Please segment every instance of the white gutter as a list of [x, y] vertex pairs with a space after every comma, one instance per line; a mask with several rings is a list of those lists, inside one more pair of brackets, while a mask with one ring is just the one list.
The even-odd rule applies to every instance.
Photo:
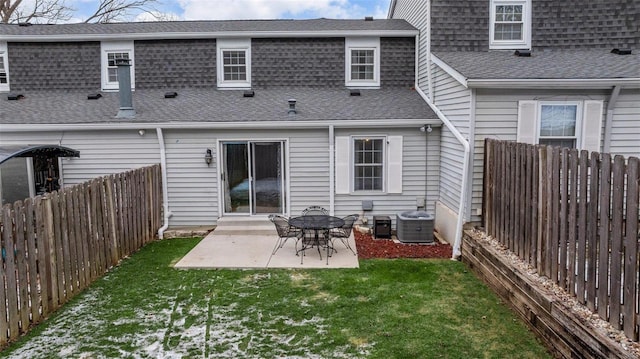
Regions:
[[620, 93], [621, 87], [620, 85], [616, 85], [613, 89], [610, 96], [608, 100], [606, 115], [605, 124], [604, 142], [603, 151], [605, 153], [609, 153], [611, 144], [611, 136], [613, 117], [614, 110]]
[[464, 154], [462, 167], [463, 171], [461, 183], [458, 216], [456, 227], [456, 232], [454, 241], [452, 259], [456, 260], [460, 257], [461, 253], [462, 232], [464, 223], [466, 196], [467, 191], [466, 189], [469, 172], [470, 147], [469, 143], [445, 115], [433, 104], [428, 96], [416, 85], [416, 90], [438, 116], [439, 118], [454, 135], [464, 148]]
[[[152, 127], [166, 129], [261, 129], [277, 128], [316, 129], [322, 128], [326, 129], [328, 125], [336, 127], [363, 128], [381, 128], [389, 126], [389, 119], [377, 119], [373, 120], [320, 120], [298, 121], [248, 121], [240, 123], [236, 122], [179, 122], [179, 119], [174, 122], [133, 122], [121, 123], [109, 122], [88, 124], [84, 123], [49, 124], [0, 124], [0, 131], [6, 132], [57, 131], [75, 130], [73, 131], [92, 130], [137, 130]], [[393, 124], [395, 128], [405, 127], [410, 128], [415, 126], [419, 127], [426, 124], [431, 125], [438, 125], [442, 122], [437, 119], [393, 119]]]
[[335, 210], [335, 151], [334, 126], [330, 125], [328, 129], [329, 131], [329, 181], [330, 179], [329, 186], [330, 196], [329, 200], [330, 214], [334, 216]]
[[163, 239], [163, 235], [169, 225], [169, 218], [172, 216], [169, 210], [168, 199], [168, 193], [167, 170], [166, 152], [162, 129], [157, 127], [156, 129], [160, 151], [161, 164], [162, 184], [163, 206], [164, 220], [163, 225], [158, 231], [158, 235], [159, 239]]

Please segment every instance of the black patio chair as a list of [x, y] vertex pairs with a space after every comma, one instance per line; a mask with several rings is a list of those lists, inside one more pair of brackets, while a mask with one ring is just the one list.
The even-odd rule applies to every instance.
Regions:
[[354, 224], [358, 220], [359, 216], [358, 214], [353, 214], [347, 216], [343, 218], [345, 224], [341, 227], [332, 229], [329, 232], [329, 237], [331, 241], [331, 246], [335, 249], [332, 242], [336, 239], [340, 239], [343, 244], [355, 255], [357, 254], [350, 245], [348, 240], [351, 235]]
[[278, 249], [282, 248], [286, 242], [290, 238], [295, 238], [296, 253], [297, 255], [297, 245], [298, 241], [302, 238], [303, 234], [302, 230], [299, 229], [290, 225], [288, 219], [282, 216], [276, 215], [270, 215], [269, 218], [274, 224], [279, 238], [272, 252], [272, 255], [276, 253]]
[[327, 215], [330, 213], [325, 208], [315, 205], [314, 206], [310, 206], [303, 210], [302, 213], [303, 216], [308, 215]]

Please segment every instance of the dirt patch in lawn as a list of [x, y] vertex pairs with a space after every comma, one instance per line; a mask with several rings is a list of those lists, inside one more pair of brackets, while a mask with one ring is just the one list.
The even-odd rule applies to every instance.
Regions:
[[431, 244], [399, 243], [390, 239], [374, 239], [371, 234], [366, 234], [355, 230], [353, 231], [355, 238], [359, 259], [382, 258], [451, 258], [452, 254], [452, 247], [448, 244], [443, 244], [437, 241]]

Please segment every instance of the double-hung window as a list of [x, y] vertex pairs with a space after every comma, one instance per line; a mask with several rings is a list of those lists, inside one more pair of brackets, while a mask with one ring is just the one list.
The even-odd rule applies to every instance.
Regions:
[[102, 64], [102, 90], [116, 90], [119, 88], [118, 73], [116, 62], [122, 59], [126, 59], [130, 61], [131, 81], [131, 89], [135, 88], [134, 52], [134, 45], [132, 41], [120, 41], [116, 42], [101, 42]]
[[582, 118], [579, 103], [575, 102], [571, 103], [567, 103], [541, 102], [539, 111], [540, 123], [538, 144], [574, 148], [578, 148], [580, 144], [579, 142], [581, 123]]
[[392, 193], [402, 193], [403, 179], [403, 136], [379, 134], [381, 135], [363, 135], [335, 136], [335, 193], [340, 194], [363, 195], [378, 194], [382, 195]]
[[381, 138], [354, 138], [354, 162], [354, 183], [353, 185], [354, 191], [383, 191], [384, 169], [385, 164], [384, 157], [384, 140]]
[[490, 23], [490, 48], [495, 49], [519, 49], [530, 48], [531, 40], [530, 32], [531, 24], [531, 0], [491, 0]]
[[347, 87], [354, 88], [376, 88], [380, 86], [380, 38], [345, 38], [345, 45], [346, 50], [345, 57], [346, 61], [345, 68], [345, 83]]
[[599, 100], [546, 101], [522, 100], [518, 102], [518, 118], [517, 141], [532, 144], [538, 144], [578, 149], [592, 151], [600, 151], [602, 131], [603, 109], [603, 101]]
[[3, 42], [0, 42], [0, 91], [9, 91], [9, 84], [8, 63], [8, 57], [7, 44]]
[[251, 39], [217, 39], [217, 86], [220, 88], [251, 88]]

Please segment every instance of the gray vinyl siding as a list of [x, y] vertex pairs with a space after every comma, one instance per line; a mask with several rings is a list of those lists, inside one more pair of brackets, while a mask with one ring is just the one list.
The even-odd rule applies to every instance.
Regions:
[[395, 222], [395, 214], [408, 210], [415, 210], [417, 198], [426, 198], [427, 212], [434, 214], [436, 201], [439, 193], [440, 129], [435, 127], [432, 133], [424, 133], [412, 128], [413, 129], [374, 129], [370, 130], [358, 129], [336, 129], [336, 136], [365, 135], [372, 135], [403, 136], [403, 184], [402, 193], [394, 194], [340, 194], [335, 196], [336, 215], [343, 216], [350, 214], [362, 214], [362, 200], [373, 200], [373, 211], [368, 211], [364, 213], [370, 222], [374, 215], [388, 215]]
[[632, 90], [627, 90], [623, 89], [615, 106], [612, 126], [611, 145], [610, 149], [611, 153], [623, 155], [627, 157], [631, 156], [640, 157], [640, 90], [636, 89]]
[[418, 61], [418, 84], [421, 88], [426, 89], [428, 85], [428, 68], [427, 64], [428, 54], [428, 40], [427, 36], [429, 23], [428, 8], [422, 1], [397, 1], [393, 14], [391, 14], [391, 18], [404, 19], [420, 31], [418, 46], [419, 46]]
[[[603, 117], [604, 128], [607, 103], [610, 91], [598, 90], [587, 91], [575, 90], [477, 90], [476, 105], [475, 152], [473, 161], [472, 206], [472, 221], [480, 221], [478, 214], [482, 206], [482, 190], [484, 143], [485, 138], [513, 141], [517, 140], [518, 101], [523, 100], [581, 100], [604, 100]], [[635, 156], [640, 156], [640, 90], [623, 90], [616, 104], [612, 126], [611, 148], [610, 153], [614, 155]]]
[[[471, 91], [463, 86], [439, 67], [433, 64], [432, 68], [434, 73], [434, 103], [461, 133], [465, 137], [470, 136], [470, 121]], [[464, 148], [449, 129], [443, 126], [441, 141], [441, 184], [439, 200], [452, 210], [458, 211], [463, 170]]]
[[328, 209], [330, 200], [329, 196], [330, 190], [329, 161], [329, 140], [328, 129], [319, 129], [315, 130], [285, 132], [289, 140], [290, 192], [291, 202], [290, 215], [300, 214], [303, 209], [311, 205], [318, 205]]
[[80, 158], [65, 158], [61, 160], [62, 177], [64, 186], [71, 186], [98, 177], [110, 174], [122, 172], [160, 162], [159, 148], [155, 131], [148, 131], [144, 136], [140, 136], [137, 130], [116, 130], [112, 131], [76, 131], [54, 132], [22, 132], [12, 133], [8, 141], [6, 136], [2, 136], [1, 144], [58, 144], [80, 151]]
[[[167, 182], [169, 205], [169, 209], [172, 215], [169, 221], [170, 227], [177, 227], [207, 225], [212, 225], [216, 223], [218, 216], [218, 168], [216, 138], [214, 131], [182, 130], [164, 130], [164, 136], [167, 165]], [[207, 149], [211, 149], [214, 161], [209, 167], [203, 159]]]

